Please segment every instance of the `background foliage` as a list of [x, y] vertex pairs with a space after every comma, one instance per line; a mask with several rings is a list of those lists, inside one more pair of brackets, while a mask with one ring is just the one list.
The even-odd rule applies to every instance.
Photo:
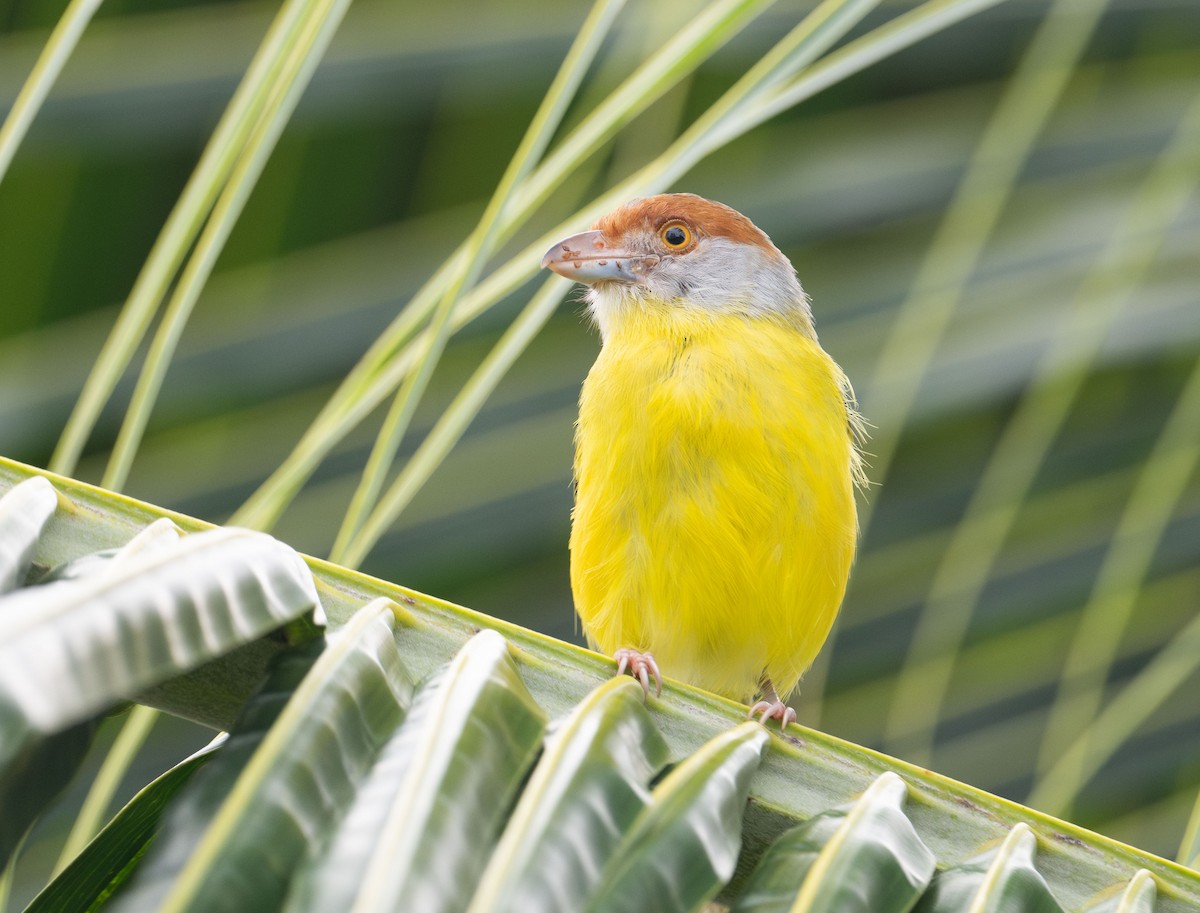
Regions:
[[[1200, 334], [1196, 289], [1200, 212], [1196, 197], [1200, 9], [1190, 0], [1075, 2], [1076, 22], [1052, 32], [1047, 2], [1008, 0], [823, 92], [711, 156], [676, 186], [723, 200], [752, 216], [792, 259], [812, 297], [823, 342], [852, 377], [875, 435], [870, 520], [837, 637], [800, 697], [801, 720], [853, 741], [894, 752], [996, 793], [1041, 805], [1118, 838], [1173, 857], [1200, 784], [1200, 735], [1193, 698], [1198, 512], [1194, 367]], [[432, 8], [359, 0], [350, 11], [247, 204], [181, 342], [125, 490], [139, 498], [219, 522], [242, 504], [286, 454], [358, 356], [475, 223], [586, 12], [584, 4], [446, 2]], [[118, 308], [277, 7], [267, 2], [161, 3], [114, 0], [102, 7], [0, 185], [0, 453], [44, 466]], [[362, 565], [367, 571], [557, 636], [576, 640], [565, 568], [573, 401], [598, 343], [574, 303], [562, 307], [495, 392], [468, 434]], [[657, 153], [807, 11], [809, 4], [779, 2], [597, 154], [505, 251], [516, 250]], [[274, 530], [305, 553], [328, 554], [382, 414], [336, 448]], [[1046, 726], [1071, 651], [1077, 681], [1106, 683], [1102, 734], [1133, 730], [1100, 765], [1077, 798], [1046, 789], [1044, 776], [1091, 715], [1088, 694]], [[565, 125], [569, 127], [689, 18], [689, 4], [630, 3]], [[533, 290], [530, 286], [454, 336], [401, 454], [413, 448]], [[0, 99], [14, 98], [62, 9], [58, 0], [10, 0], [0, 11]], [[175, 721], [159, 727], [129, 790], [207, 738]], [[102, 417], [77, 474], [100, 479], [133, 385], [129, 376]], [[910, 5], [884, 2], [859, 32]]]

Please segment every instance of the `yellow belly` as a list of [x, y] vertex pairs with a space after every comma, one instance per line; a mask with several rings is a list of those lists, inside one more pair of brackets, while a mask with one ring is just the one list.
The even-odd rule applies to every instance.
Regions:
[[576, 607], [589, 641], [609, 655], [622, 646], [654, 653], [664, 674], [735, 699], [750, 699], [765, 672], [782, 696], [792, 690], [823, 644], [842, 600], [854, 552], [857, 530], [852, 471], [855, 458], [837, 367], [816, 342], [795, 329], [756, 318], [697, 316], [660, 307], [614, 326], [582, 390], [576, 445], [577, 494], [571, 539], [571, 578]]

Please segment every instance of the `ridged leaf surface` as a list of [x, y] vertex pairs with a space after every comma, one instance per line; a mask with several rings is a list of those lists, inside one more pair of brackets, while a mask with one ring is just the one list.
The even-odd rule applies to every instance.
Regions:
[[914, 830], [902, 807], [907, 790], [900, 778], [891, 772], [881, 775], [856, 802], [824, 812], [781, 836], [767, 851], [731, 909], [731, 913], [906, 913], [914, 906], [934, 874], [935, 858]]
[[57, 496], [51, 484], [44, 477], [32, 477], [14, 487], [0, 499], [0, 593], [11, 591], [21, 583], [29, 569], [37, 539], [56, 506]]
[[[192, 778], [166, 813], [153, 843], [143, 860], [126, 872], [115, 887], [122, 885], [136, 872], [141, 884], [129, 890], [148, 891], [147, 882], [158, 882], [160, 894], [184, 866], [204, 837], [239, 778], [288, 704], [293, 694], [325, 649], [326, 641], [323, 637], [275, 655], [259, 689], [247, 702], [229, 737], [212, 759]], [[81, 897], [79, 910], [91, 909]], [[131, 863], [136, 861], [129, 846]]]
[[107, 909], [119, 911], [240, 911], [276, 908], [281, 903], [294, 868], [351, 800], [356, 788], [408, 706], [412, 687], [399, 656], [394, 634], [395, 618], [387, 600], [378, 600], [363, 608], [336, 634], [295, 690], [210, 821], [199, 813], [189, 821], [170, 821], [182, 834], [167, 834], [168, 840], [145, 860], [128, 888]]
[[0, 766], [32, 735], [53, 733], [85, 719], [121, 699], [192, 668], [317, 607], [318, 601], [310, 574], [296, 553], [270, 536], [224, 528], [185, 537], [173, 547], [142, 552], [97, 573], [19, 590], [0, 600]]
[[229, 738], [222, 735], [200, 751], [176, 765], [142, 788], [118, 814], [106, 825], [77, 857], [26, 907], [26, 913], [81, 913], [91, 908], [98, 900], [116, 890], [130, 874], [136, 861], [153, 839], [168, 804], [203, 766], [207, 764]]
[[172, 521], [166, 518], [160, 518], [144, 528], [124, 545], [118, 548], [103, 549], [80, 556], [50, 569], [35, 582], [40, 585], [74, 580], [113, 572], [129, 561], [167, 550], [177, 545], [183, 533]]
[[1038, 841], [1026, 825], [1020, 824], [1013, 828], [1000, 845], [938, 874], [917, 908], [918, 913], [1052, 913], [1065, 913], [1034, 864]]
[[399, 910], [443, 911], [462, 910], [488, 858], [511, 803], [539, 748], [546, 718], [523, 685], [503, 637], [492, 631], [482, 631], [469, 641], [447, 668], [423, 684], [409, 716], [390, 741], [328, 849], [314, 854], [289, 896], [288, 911], [344, 910], [359, 913]]
[[[452, 827], [425, 834], [413, 873], [427, 885], [449, 883], [440, 865], [462, 851], [471, 859], [457, 886], [434, 900], [463, 910], [491, 864], [486, 882], [506, 891], [505, 863], [490, 860], [511, 853], [515, 885], [525, 871], [550, 896], [561, 860], [573, 858], [583, 871], [600, 864], [600, 876], [573, 894], [570, 909], [695, 909], [718, 889], [725, 904], [741, 900], [750, 870], [780, 837], [797, 825], [860, 800], [885, 771], [893, 771], [910, 787], [903, 813], [940, 866], [918, 909], [1006, 910], [1008, 901], [1036, 911], [1094, 910], [1184, 913], [1200, 908], [1200, 878], [1194, 872], [922, 769], [799, 726], [781, 734], [742, 724], [745, 708], [668, 680], [662, 697], [642, 702], [637, 685], [612, 680], [613, 662], [531, 631], [309, 558], [329, 617], [345, 623], [372, 597], [389, 596], [394, 643], [414, 681], [439, 673], [482, 628], [502, 634], [520, 677], [503, 686], [529, 714], [530, 697], [552, 721], [545, 751], [524, 789], [554, 805], [552, 784], [574, 783], [573, 754], [557, 749], [568, 742], [572, 718], [627, 722], [644, 715], [626, 738], [593, 741], [578, 769], [580, 788], [625, 777], [599, 760], [606, 752], [618, 769], [631, 761], [622, 751], [644, 751], [652, 769], [659, 764], [653, 729], [660, 734], [676, 767], [654, 787], [649, 805], [624, 807], [622, 821], [587, 833], [594, 846], [566, 846], [570, 826], [555, 837], [560, 815], [526, 817], [520, 798], [510, 815], [511, 777], [503, 773], [475, 784], [505, 798], [499, 819], [483, 819], [466, 842], [457, 803], [471, 804], [459, 794], [444, 813]], [[337, 859], [348, 874], [391, 863], [375, 831], [365, 830], [341, 852], [323, 829], [354, 816], [359, 803], [387, 810], [411, 767], [387, 725], [378, 729], [379, 745], [387, 743], [395, 777], [371, 752], [362, 776], [313, 819], [307, 817], [312, 788], [291, 809], [305, 811], [301, 820], [267, 811], [276, 823], [259, 831], [246, 814], [242, 786], [265, 746], [300, 716], [328, 717], [310, 689], [309, 663], [319, 641], [278, 657], [267, 688], [245, 708], [229, 742], [174, 799], [136, 877], [156, 876], [177, 887], [184, 868], [204, 850], [221, 820], [239, 822], [225, 834], [248, 859], [271, 859], [245, 873], [240, 852], [180, 892], [222, 910], [205, 892], [251, 876], [276, 879], [253, 903], [278, 908], [283, 888], [300, 891], [289, 865], [307, 877], [311, 860]], [[34, 562], [49, 568], [128, 540], [164, 512], [55, 476], [63, 507], [38, 540]], [[271, 755], [281, 783], [290, 784], [290, 762], [320, 764], [321, 751], [291, 751]], [[449, 739], [458, 745], [445, 769], [471, 764], [477, 738]], [[820, 897], [844, 889], [831, 864], [820, 879]], [[479, 892], [482, 909], [513, 909], [505, 894]], [[212, 682], [186, 675], [174, 681], [181, 692], [206, 691]], [[242, 650], [228, 660], [252, 673], [263, 656]], [[156, 909], [158, 900], [128, 907], [119, 892], [103, 908]], [[197, 521], [171, 514], [169, 519], [183, 530], [203, 529]], [[0, 472], [15, 480], [31, 472], [0, 461]], [[492, 848], [505, 817], [514, 839]], [[636, 792], [644, 772], [630, 779], [624, 798], [643, 800]], [[295, 840], [295, 820], [307, 821], [311, 840]], [[729, 739], [762, 742], [745, 756]], [[378, 688], [356, 688], [356, 701], [370, 701]], [[554, 808], [569, 815], [571, 785]], [[620, 696], [609, 710], [601, 709], [601, 695]], [[112, 556], [77, 563], [81, 573], [87, 563], [111, 563]], [[361, 735], [361, 718], [348, 729]]]
[[[6, 859], [45, 804], [67, 785], [81, 765], [100, 723], [90, 713], [63, 728], [33, 729], [17, 716], [10, 717], [11, 728], [0, 734], [0, 810], [0, 859]], [[169, 519], [159, 519], [149, 525], [122, 547], [83, 555], [49, 570], [39, 586], [0, 600], [0, 612], [6, 605], [12, 611], [22, 612], [29, 604], [15, 595], [44, 595], [63, 591], [58, 581], [78, 581], [84, 586], [96, 584], [115, 569], [150, 550], [178, 542], [179, 532]], [[29, 537], [29, 549], [57, 505], [57, 494], [46, 480], [31, 479], [12, 490], [0, 503], [0, 525], [8, 521], [11, 545]], [[29, 565], [28, 553], [20, 559], [20, 577], [24, 577]], [[12, 554], [26, 547], [12, 548]]]
[[1154, 880], [1148, 871], [1143, 869], [1138, 871], [1124, 888], [1104, 893], [1112, 896], [1103, 897], [1086, 907], [1085, 913], [1154, 913], [1157, 890]]
[[769, 738], [767, 732], [756, 722], [747, 722], [712, 739], [668, 774], [653, 792], [651, 804], [638, 816], [600, 877], [600, 887], [583, 909], [590, 913], [620, 913], [634, 909], [654, 910], [658, 913], [686, 913], [703, 907], [733, 874], [741, 844], [741, 826], [751, 778], [758, 767]]
[[469, 913], [500, 913], [511, 910], [534, 913], [581, 909], [600, 878], [603, 867], [650, 799], [649, 782], [667, 761], [669, 750], [645, 708], [642, 688], [629, 678], [613, 678], [590, 693], [567, 718], [558, 723], [496, 849], [469, 908]]

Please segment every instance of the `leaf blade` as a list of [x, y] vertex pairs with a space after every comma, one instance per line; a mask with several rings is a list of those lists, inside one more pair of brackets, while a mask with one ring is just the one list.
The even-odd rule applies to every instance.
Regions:
[[152, 840], [168, 803], [215, 754], [228, 738], [223, 734], [207, 746], [165, 772], [141, 789], [130, 801], [34, 899], [26, 908], [25, 913], [83, 913], [119, 887], [130, 872], [137, 859]]
[[901, 779], [889, 771], [880, 776], [854, 803], [830, 809], [780, 837], [767, 851], [729, 913], [813, 913], [831, 911], [874, 911], [878, 913], [906, 913], [918, 900], [934, 873], [935, 859], [901, 809], [907, 789]]
[[599, 878], [603, 864], [649, 801], [648, 782], [669, 758], [668, 748], [643, 706], [642, 688], [628, 677], [610, 679], [589, 694], [554, 732], [517, 806], [472, 899], [468, 913], [497, 913], [517, 909], [527, 912], [580, 909]]
[[32, 477], [11, 489], [0, 500], [0, 594], [9, 592], [19, 587], [30, 567], [38, 537], [54, 512], [58, 500], [53, 487], [44, 477]]
[[677, 766], [654, 791], [652, 802], [635, 823], [602, 874], [600, 890], [589, 899], [586, 913], [616, 913], [633, 908], [675, 913], [697, 910], [716, 894], [733, 873], [741, 842], [741, 825], [751, 777], [758, 768], [770, 736], [757, 722], [746, 722], [715, 737]]
[[1036, 840], [1031, 829], [1026, 824], [1017, 824], [999, 846], [973, 857], [960, 865], [939, 873], [916, 909], [917, 913], [1002, 913], [1007, 910], [1020, 910], [1029, 913], [1065, 913], [1035, 865]]
[[53, 733], [89, 717], [118, 700], [196, 666], [319, 606], [311, 575], [295, 552], [275, 539], [246, 531], [215, 530], [182, 539], [175, 548], [153, 550], [84, 577], [23, 589], [0, 600], [0, 763], [35, 733]]
[[[288, 911], [341, 909], [361, 913], [379, 910], [456, 910], [464, 907], [513, 797], [540, 743], [545, 717], [522, 683], [503, 637], [492, 631], [482, 631], [468, 642], [445, 671], [424, 684], [406, 721], [384, 750], [385, 769], [371, 772], [392, 784], [373, 783], [350, 811], [333, 840], [332, 853], [321, 852], [298, 877], [288, 900]], [[348, 843], [362, 849], [364, 842], [370, 849], [355, 860], [344, 848]]]
[[395, 641], [395, 618], [390, 601], [380, 599], [363, 608], [338, 632], [298, 685], [210, 822], [199, 822], [200, 839], [190, 848], [181, 840], [176, 853], [160, 852], [136, 873], [129, 890], [117, 897], [112, 910], [211, 911], [274, 908], [282, 901], [290, 875], [308, 845], [319, 840], [337, 806], [358, 782], [401, 716], [412, 690]]

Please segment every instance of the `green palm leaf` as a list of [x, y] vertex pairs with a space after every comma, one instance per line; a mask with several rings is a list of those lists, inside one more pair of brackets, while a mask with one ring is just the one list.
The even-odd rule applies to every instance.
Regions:
[[602, 862], [612, 857], [624, 834], [650, 802], [649, 781], [666, 764], [668, 748], [642, 704], [641, 686], [628, 679], [613, 679], [594, 690], [556, 727], [492, 857], [469, 906], [469, 913], [510, 910], [541, 911], [581, 908], [600, 882]]
[[1153, 878], [1144, 870], [1139, 870], [1122, 892], [1115, 892], [1113, 897], [1103, 898], [1087, 907], [1087, 913], [1151, 913], [1155, 908], [1156, 889]]
[[[1180, 912], [1200, 902], [1200, 875], [936, 775], [803, 728], [773, 740], [758, 723], [737, 724], [745, 709], [670, 681], [646, 714], [636, 704], [637, 686], [621, 681], [593, 689], [611, 674], [611, 662], [539, 635], [318, 561], [310, 561], [327, 611], [342, 628], [319, 658], [285, 652], [262, 710], [250, 706], [233, 739], [182, 792], [130, 884], [112, 898], [117, 909], [280, 903], [292, 883], [297, 899], [330, 887], [320, 871], [335, 858], [368, 871], [407, 854], [372, 856], [375, 847], [410, 845], [416, 831], [430, 836], [418, 852], [459, 858], [470, 795], [487, 801], [512, 827], [495, 849], [497, 859], [515, 860], [550, 834], [531, 810], [564, 810], [591, 795], [625, 827], [570, 828], [580, 859], [603, 860], [596, 882], [571, 882], [590, 909], [626, 908], [633, 898], [653, 896], [668, 908], [694, 910], [717, 891], [736, 901], [746, 881], [734, 869], [752, 867], [784, 831], [805, 820], [834, 832], [824, 845], [799, 897], [835, 895], [848, 859], [872, 859], [880, 871], [911, 871], [909, 897], [929, 865], [916, 840], [930, 848], [943, 869], [919, 902], [932, 910], [963, 901], [988, 906], [1016, 896], [1047, 909], [1076, 908], [1120, 895], [1145, 903], [1144, 868], [1163, 890], [1154, 909]], [[161, 513], [57, 476], [52, 481], [74, 509], [64, 511], [58, 537], [42, 536], [34, 560], [62, 553], [71, 526], [81, 542], [107, 538], [93, 528], [98, 521], [118, 529], [138, 515], [147, 525]], [[482, 875], [484, 909], [506, 877], [483, 874], [493, 851], [489, 838], [462, 859], [471, 872], [456, 884], [431, 865], [383, 893], [422, 884], [454, 885], [461, 905]], [[470, 709], [458, 718], [416, 712], [402, 725], [410, 679], [428, 676], [450, 660], [450, 672], [426, 685], [424, 702], [456, 712], [473, 704], [457, 694], [487, 694], [484, 730]], [[532, 757], [544, 715], [565, 718], [526, 790], [530, 799], [509, 812], [511, 790]], [[516, 724], [525, 741], [500, 737], [513, 765], [473, 765], [482, 741], [504, 732], [500, 720]], [[662, 762], [650, 721], [678, 763], [645, 800], [638, 785]], [[375, 820], [387, 822], [380, 841], [354, 839], [364, 814], [354, 810], [359, 794]], [[614, 755], [616, 733], [636, 734], [645, 756]], [[31, 471], [5, 462], [0, 469], [9, 487]], [[403, 829], [411, 799], [419, 805], [414, 831]], [[477, 815], [482, 832], [498, 833], [499, 820]], [[346, 822], [346, 843], [330, 836], [337, 820]], [[477, 626], [497, 630], [509, 644], [490, 633], [471, 639]], [[260, 735], [239, 743], [237, 732], [248, 728]], [[906, 786], [909, 796], [901, 821], [898, 801]], [[586, 776], [589, 789], [565, 791]], [[877, 780], [858, 803], [846, 803]]]
[[934, 873], [935, 860], [901, 810], [907, 790], [902, 780], [890, 773], [884, 773], [852, 805], [823, 812], [775, 841], [750, 878], [730, 913], [816, 913], [820, 911], [869, 911], [905, 913], [916, 904]]
[[316, 593], [301, 562], [289, 548], [264, 535], [234, 530], [215, 530], [183, 539], [176, 546], [142, 551], [115, 558], [88, 574], [21, 590], [4, 597], [0, 626], [0, 767], [37, 733], [51, 734], [81, 721], [121, 700], [231, 650], [236, 646], [318, 607]]
[[343, 909], [363, 913], [397, 909], [462, 910], [483, 867], [518, 787], [540, 745], [544, 714], [526, 691], [502, 637], [491, 631], [482, 631], [467, 643], [449, 666], [424, 684], [405, 723], [392, 737], [367, 784], [334, 837], [330, 852], [315, 846], [308, 869], [297, 881], [287, 908], [297, 911]]
[[970, 911], [974, 913], [994, 913], [1014, 909], [1036, 913], [1063, 913], [1063, 909], [1055, 899], [1034, 863], [1037, 840], [1026, 825], [1017, 825], [999, 846], [966, 861], [937, 875], [929, 892], [917, 907], [918, 913], [950, 913], [954, 911]]
[[648, 805], [633, 822], [601, 874], [600, 885], [583, 908], [590, 913], [614, 913], [644, 904], [653, 909], [681, 913], [700, 909], [733, 874], [741, 843], [741, 819], [754, 772], [758, 768], [769, 737], [764, 729], [752, 722], [747, 722], [715, 737], [670, 772], [654, 790]]
[[167, 806], [198, 770], [211, 760], [215, 752], [225, 743], [227, 736], [221, 735], [206, 748], [176, 765], [148, 784], [106, 825], [77, 857], [26, 908], [27, 913], [65, 913], [88, 910], [120, 886], [132, 871], [138, 859], [152, 841]]
[[8, 492], [0, 502], [0, 593], [11, 591], [23, 582], [31, 563], [34, 547], [45, 524], [54, 512], [56, 499], [52, 486], [43, 479], [31, 478]]
[[240, 773], [210, 822], [202, 817], [181, 815], [164, 823], [164, 834], [111, 906], [115, 910], [246, 910], [277, 906], [284, 897], [290, 875], [310, 845], [320, 839], [334, 808], [347, 801], [406, 706], [412, 689], [393, 638], [394, 616], [382, 599], [362, 609], [312, 665]]
[[[371, 448], [376, 407], [404, 387], [376, 450], [345, 562], [572, 640], [564, 566], [574, 398], [596, 346], [571, 306], [555, 310], [562, 282], [527, 288], [544, 237], [590, 218], [616, 196], [679, 182], [749, 213], [792, 259], [813, 299], [823, 342], [854, 379], [876, 433], [870, 520], [829, 664], [808, 674], [798, 710], [847, 741], [889, 747], [996, 794], [983, 793], [809, 730], [772, 740], [750, 782], [737, 867], [713, 908], [740, 901], [754, 865], [789, 831], [853, 805], [888, 770], [905, 782], [903, 815], [946, 872], [997, 846], [1022, 822], [1038, 839], [1031, 863], [1065, 910], [1196, 907], [1187, 872], [997, 797], [1023, 797], [1129, 842], [1194, 862], [1197, 827], [1194, 613], [1199, 500], [1188, 421], [1196, 360], [1197, 209], [1180, 182], [1157, 198], [1163, 229], [1125, 228], [1196, 94], [1195, 2], [1111, 3], [826, 0], [816, 5], [719, 0], [695, 9], [631, 5], [588, 36], [579, 4], [354, 4], [326, 52], [343, 3], [110, 5], [83, 31], [95, 3], [28, 0], [0, 19], [0, 107], [13, 102], [0, 133], [0, 260], [6, 320], [0, 334], [0, 419], [7, 455], [44, 465], [76, 400], [56, 465], [197, 516], [263, 524], [305, 551], [327, 555]], [[439, 674], [480, 627], [501, 631], [529, 697], [550, 722], [545, 748], [486, 867], [525, 860], [520, 883], [489, 876], [477, 903], [501, 907], [510, 888], [548, 895], [569, 885], [576, 909], [594, 892], [588, 878], [530, 879], [551, 847], [568, 860], [609, 859], [643, 807], [643, 760], [624, 768], [596, 741], [577, 767], [548, 764], [557, 736], [607, 677], [612, 665], [520, 628], [314, 561], [318, 589], [336, 629], [377, 596], [392, 600], [402, 660], [414, 682]], [[248, 630], [206, 652], [179, 628], [191, 659], [156, 671], [138, 699], [235, 734], [166, 808], [193, 810], [192, 826], [159, 828], [146, 859], [174, 839], [179, 866], [199, 844], [322, 642], [303, 619]], [[0, 884], [23, 903], [101, 827], [109, 809], [202, 743], [174, 744], [183, 722], [123, 733], [80, 812], [72, 773], [92, 774], [101, 759], [85, 755], [98, 721], [93, 707], [78, 726], [30, 734], [0, 778], [0, 841], [10, 848], [43, 812]], [[139, 505], [57, 480], [15, 511], [0, 507], [0, 586], [78, 586], [185, 542], [205, 525]], [[741, 710], [669, 682], [666, 696], [640, 708], [636, 689], [599, 717], [633, 727], [650, 767], [683, 761], [738, 721]], [[597, 53], [544, 156], [508, 158], [573, 41]], [[574, 845], [539, 814], [564, 782], [581, 790], [607, 770], [591, 819], [629, 822]], [[323, 836], [298, 851], [298, 872], [333, 851], [329, 836], [361, 798], [359, 785], [336, 802]], [[1123, 232], [1130, 250], [1158, 249], [1145, 268], [1104, 251]], [[1086, 353], [1066, 384], [1046, 375], [1066, 353]], [[135, 360], [161, 307], [167, 307], [144, 365]], [[1073, 300], [1110, 324], [1064, 319]], [[83, 396], [85, 374], [112, 331]], [[526, 178], [494, 191], [505, 171]]]

